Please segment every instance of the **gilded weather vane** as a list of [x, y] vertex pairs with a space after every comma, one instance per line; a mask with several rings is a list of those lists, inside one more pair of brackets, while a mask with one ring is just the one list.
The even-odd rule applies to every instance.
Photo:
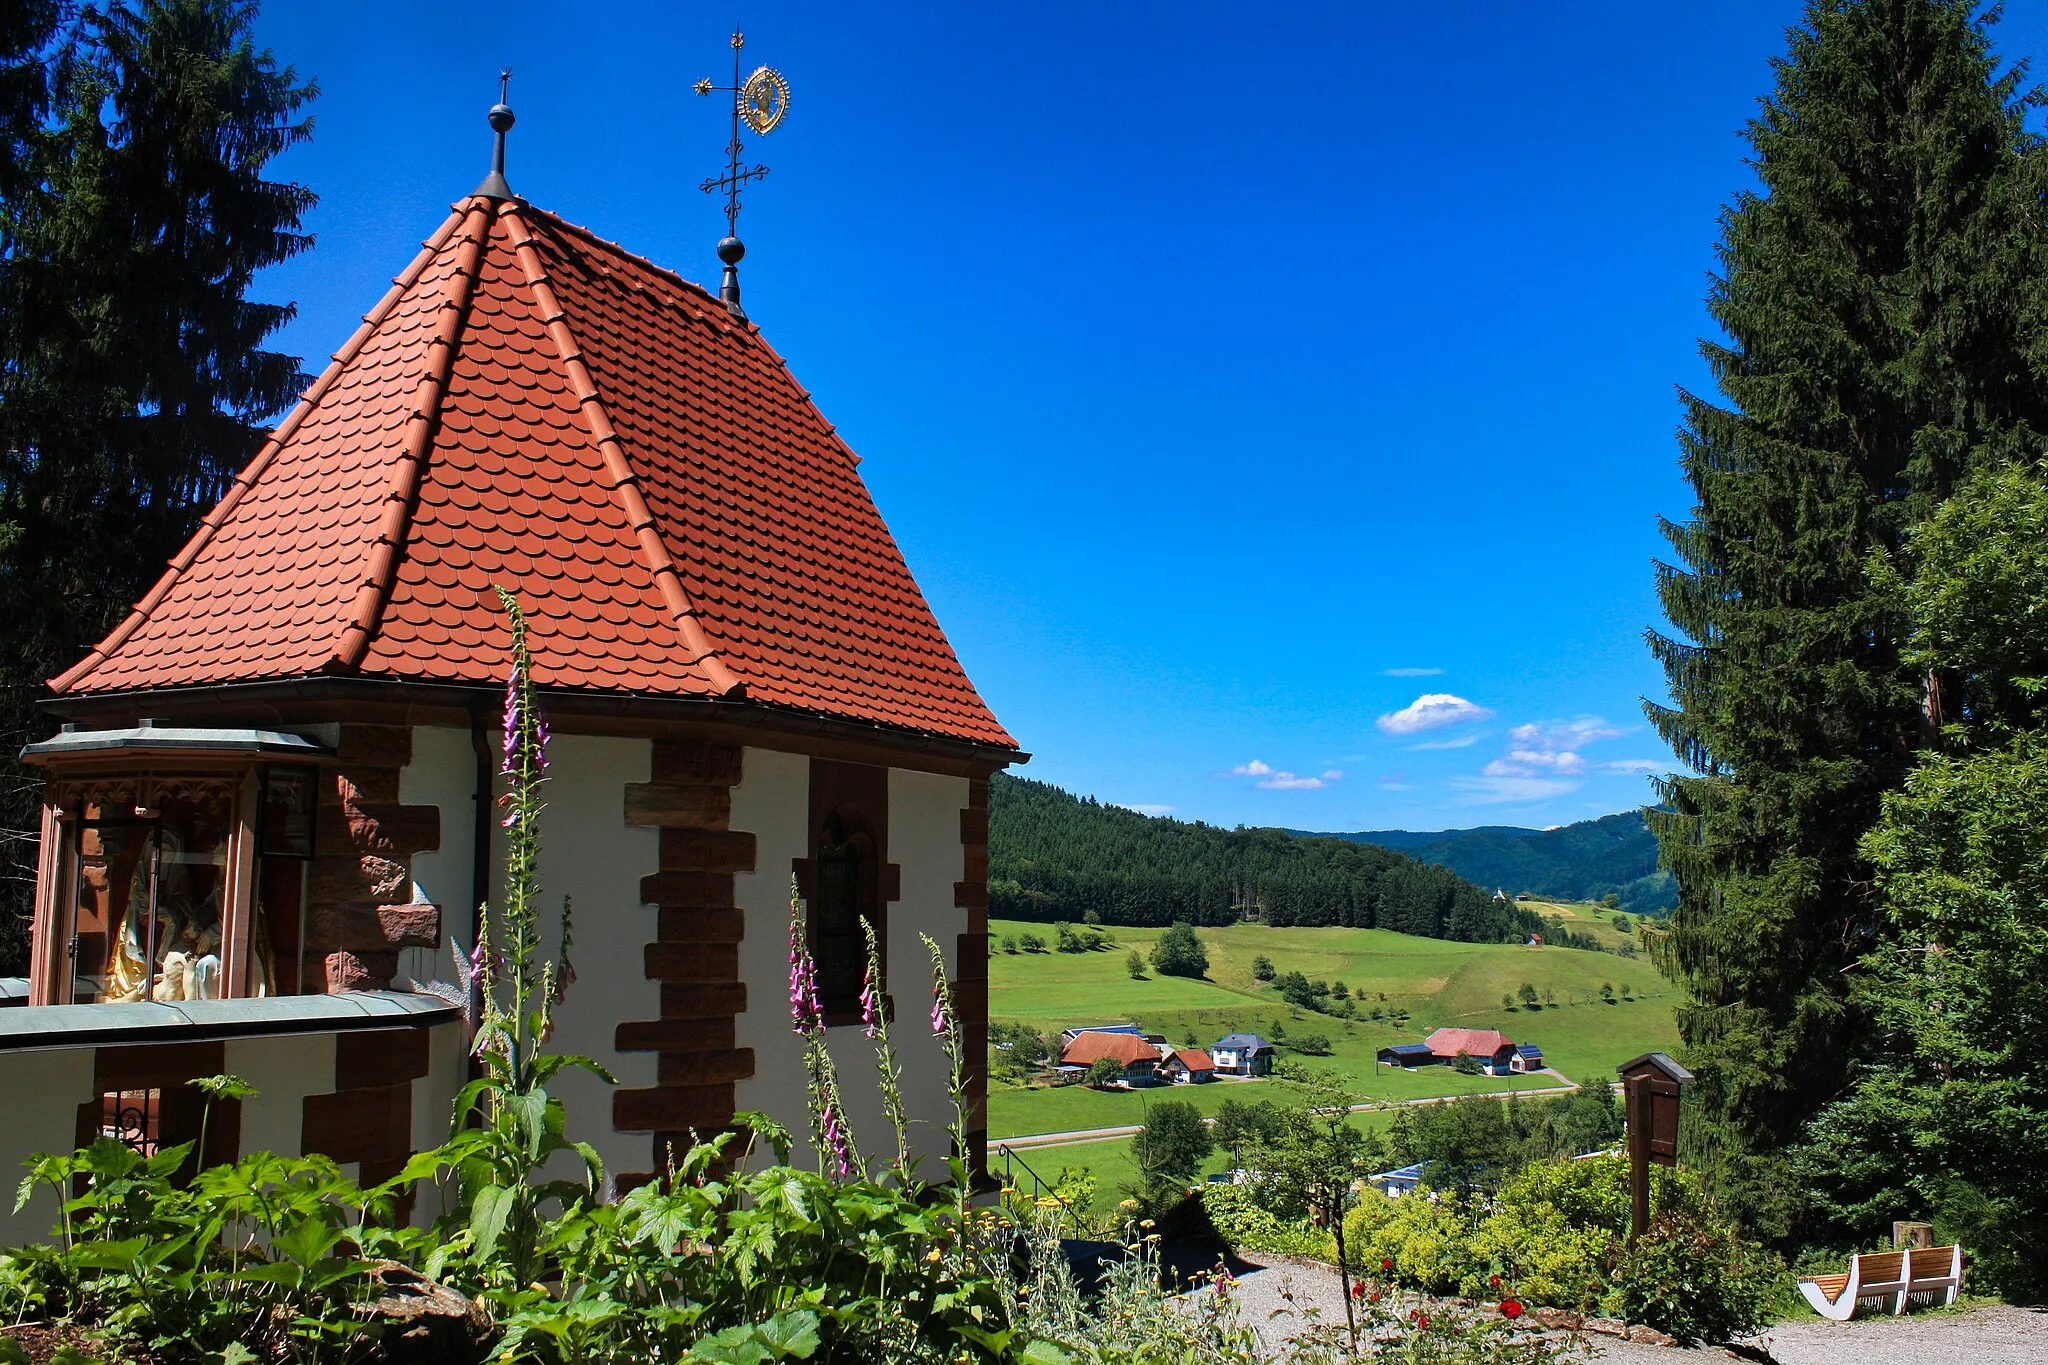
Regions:
[[742, 166], [741, 123], [759, 135], [771, 133], [785, 117], [789, 102], [789, 84], [780, 73], [764, 64], [741, 80], [741, 52], [744, 46], [743, 33], [735, 32], [730, 40], [734, 56], [733, 85], [717, 87], [708, 76], [694, 86], [700, 96], [722, 91], [732, 95], [731, 134], [727, 147], [728, 163], [724, 175], [707, 178], [700, 187], [705, 193], [725, 192], [727, 199], [725, 210], [729, 231], [716, 250], [724, 266], [720, 296], [731, 313], [744, 319], [736, 266], [746, 251], [736, 232], [741, 190], [749, 182], [764, 179], [770, 169], [764, 165]]

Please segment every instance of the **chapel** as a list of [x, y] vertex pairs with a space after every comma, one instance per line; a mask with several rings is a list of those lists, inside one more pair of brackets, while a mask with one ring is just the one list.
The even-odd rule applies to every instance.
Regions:
[[[478, 905], [500, 886], [499, 735], [511, 636], [493, 589], [510, 589], [529, 618], [533, 673], [554, 729], [541, 850], [546, 898], [573, 897], [576, 973], [551, 1046], [599, 1060], [618, 1083], [565, 1072], [559, 1094], [622, 1185], [660, 1169], [666, 1144], [757, 1109], [805, 1132], [805, 1073], [785, 1003], [789, 887], [801, 890], [834, 1052], [851, 1076], [869, 1054], [857, 1022], [862, 920], [874, 925], [907, 1020], [922, 1019], [929, 967], [920, 934], [943, 943], [963, 1019], [976, 1107], [986, 1043], [987, 778], [1026, 757], [971, 684], [861, 477], [858, 458], [738, 305], [514, 195], [499, 169], [450, 210], [130, 615], [49, 687], [62, 732], [25, 753], [46, 775], [28, 1009], [0, 1011], [0, 1070], [29, 1025], [84, 1052], [68, 1072], [44, 1055], [35, 1074], [80, 1138], [131, 1122], [150, 1140], [174, 1121], [184, 1082], [208, 1069], [267, 1068], [265, 1098], [242, 1106], [239, 1142], [329, 1153], [376, 1180], [446, 1127], [445, 1097], [464, 1077], [460, 1041], [417, 1001], [475, 941]], [[904, 1028], [905, 1093], [930, 1156], [944, 1157], [947, 1075], [936, 1041]], [[856, 1129], [881, 1140], [881, 1115], [848, 1083]], [[308, 1063], [256, 1048], [289, 1034]]]

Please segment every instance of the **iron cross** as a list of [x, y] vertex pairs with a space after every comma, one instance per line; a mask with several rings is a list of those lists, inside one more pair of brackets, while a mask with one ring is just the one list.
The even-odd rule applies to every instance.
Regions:
[[723, 175], [707, 178], [699, 188], [706, 193], [725, 192], [727, 200], [728, 237], [735, 237], [741, 191], [747, 183], [765, 178], [770, 170], [764, 165], [743, 166], [741, 155], [744, 149], [740, 133], [742, 122], [761, 136], [773, 131], [788, 110], [789, 86], [779, 72], [763, 65], [742, 81], [741, 76], [741, 53], [744, 46], [744, 34], [735, 31], [731, 39], [734, 61], [732, 86], [718, 87], [708, 77], [699, 81], [694, 88], [699, 95], [708, 95], [715, 90], [732, 95], [730, 140], [726, 148], [728, 163]]

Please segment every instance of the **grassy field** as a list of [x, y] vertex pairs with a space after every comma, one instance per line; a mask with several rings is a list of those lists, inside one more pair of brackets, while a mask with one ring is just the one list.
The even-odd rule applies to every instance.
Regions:
[[[1123, 1188], [1140, 1184], [1140, 1172], [1133, 1157], [1131, 1139], [1123, 1138], [1036, 1149], [1020, 1153], [1007, 1164], [1002, 1154], [991, 1149], [991, 1168], [1026, 1192], [1034, 1192], [1030, 1172], [1049, 1184], [1058, 1183], [1063, 1168], [1077, 1168], [1095, 1176], [1097, 1187], [1089, 1212], [1107, 1213], [1123, 1196]], [[1371, 1112], [1353, 1116], [1352, 1123], [1363, 1130], [1382, 1131], [1392, 1122], [1392, 1112]], [[1230, 1153], [1218, 1151], [1204, 1162], [1198, 1178], [1230, 1168]]]
[[[1375, 1065], [1375, 1052], [1389, 1043], [1418, 1041], [1440, 1025], [1491, 1028], [1541, 1047], [1550, 1066], [1574, 1078], [1609, 1080], [1616, 1064], [1646, 1050], [1675, 1048], [1674, 990], [1644, 959], [1556, 948], [1456, 943], [1373, 930], [1285, 928], [1242, 924], [1199, 931], [1210, 957], [1209, 979], [1129, 978], [1124, 959], [1131, 947], [1147, 954], [1161, 930], [1116, 929], [1104, 950], [1081, 954], [997, 952], [991, 963], [990, 1016], [1050, 1030], [1084, 1024], [1132, 1022], [1184, 1045], [1189, 1038], [1204, 1047], [1233, 1030], [1255, 1031], [1285, 1045], [1287, 1034], [1321, 1033], [1329, 1040], [1333, 1055], [1299, 1059], [1335, 1070], [1363, 1102], [1555, 1085], [1551, 1077], [1463, 1077], [1444, 1067], [1407, 1072]], [[1140, 1123], [1146, 1102], [1168, 1093], [994, 1087], [989, 1100], [990, 1133], [995, 1137]], [[1409, 1022], [1343, 1020], [1290, 1007], [1251, 973], [1254, 957], [1266, 955], [1278, 970], [1347, 983], [1362, 1012], [1407, 1010]], [[1264, 1081], [1174, 1088], [1170, 1094], [1211, 1112], [1226, 1099], [1286, 1098], [1287, 1087]], [[1622, 938], [1596, 907], [1531, 905], [1545, 915], [1570, 910], [1574, 930]], [[1549, 1006], [1503, 1008], [1502, 996], [1517, 995], [1525, 982], [1551, 998]], [[1050, 940], [1047, 926], [994, 920], [995, 941], [1033, 931]], [[1601, 985], [1629, 986], [1631, 1001], [1602, 1002]]]

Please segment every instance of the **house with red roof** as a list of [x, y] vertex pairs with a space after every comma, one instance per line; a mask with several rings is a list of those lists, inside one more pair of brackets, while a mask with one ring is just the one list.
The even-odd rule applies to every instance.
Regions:
[[1477, 1061], [1489, 1075], [1508, 1075], [1517, 1056], [1516, 1044], [1496, 1029], [1438, 1028], [1423, 1041], [1437, 1060], [1444, 1063], [1454, 1063], [1461, 1054]]
[[1113, 1059], [1122, 1068], [1115, 1080], [1126, 1086], [1150, 1086], [1158, 1083], [1161, 1078], [1161, 1048], [1143, 1037], [1118, 1031], [1088, 1030], [1076, 1034], [1062, 1049], [1058, 1069], [1070, 1077], [1084, 1076], [1103, 1058]]
[[1207, 1051], [1197, 1048], [1181, 1048], [1175, 1050], [1161, 1062], [1161, 1074], [1172, 1084], [1206, 1083], [1215, 1080], [1217, 1066]]
[[[48, 684], [62, 733], [26, 751], [46, 774], [28, 1009], [0, 1012], [76, 1038], [83, 1061], [38, 1063], [59, 1145], [130, 1112], [149, 1141], [178, 1141], [189, 1077], [255, 1068], [265, 1107], [242, 1108], [242, 1134], [280, 1151], [325, 1152], [376, 1181], [443, 1130], [464, 1047], [414, 984], [451, 979], [502, 870], [497, 743], [511, 638], [492, 589], [513, 591], [530, 618], [534, 675], [554, 733], [543, 827], [545, 894], [574, 897], [577, 970], [552, 1045], [599, 1059], [619, 1083], [564, 1072], [559, 1093], [622, 1184], [661, 1169], [668, 1145], [757, 1109], [805, 1132], [804, 1065], [783, 1006], [791, 878], [804, 898], [828, 1024], [856, 1026], [863, 921], [876, 928], [899, 992], [924, 990], [923, 933], [945, 945], [980, 1107], [986, 1024], [987, 779], [1026, 757], [971, 683], [863, 480], [859, 460], [755, 323], [703, 287], [514, 194], [496, 172], [447, 213], [146, 595], [93, 650]], [[946, 1064], [933, 1040], [901, 1030], [905, 1098], [924, 1133], [943, 1133]]]

